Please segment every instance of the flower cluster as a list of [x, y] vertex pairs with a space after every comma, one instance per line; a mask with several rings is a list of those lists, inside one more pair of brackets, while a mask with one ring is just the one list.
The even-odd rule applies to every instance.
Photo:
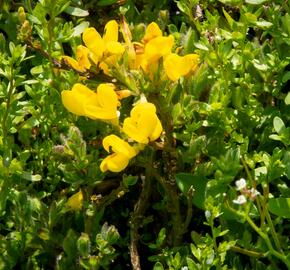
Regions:
[[256, 196], [260, 194], [261, 193], [254, 188], [248, 189], [247, 186], [246, 180], [243, 178], [240, 179], [235, 182], [237, 191], [239, 191], [241, 194], [234, 200], [232, 201], [236, 204], [244, 204], [247, 202], [247, 198], [248, 198], [252, 201], [255, 200]]
[[176, 53], [172, 52], [174, 44], [174, 38], [172, 35], [164, 36], [158, 25], [154, 22], [148, 25], [141, 42], [132, 42], [131, 33], [126, 23], [123, 23], [122, 30], [123, 36], [125, 43], [119, 42], [119, 28], [118, 23], [114, 20], [110, 20], [105, 26], [103, 37], [98, 33], [96, 29], [92, 27], [88, 28], [83, 32], [82, 39], [85, 45], [78, 45], [76, 52], [76, 59], [68, 56], [63, 56], [62, 59], [70, 66], [79, 72], [84, 72], [90, 69], [93, 64], [98, 69], [102, 70], [105, 74], [110, 75], [110, 69], [114, 68], [125, 52], [127, 53], [129, 60], [129, 65], [131, 69], [139, 70], [140, 68], [153, 79], [158, 70], [160, 62], [162, 62], [164, 71], [168, 78], [173, 81], [177, 81], [180, 77], [188, 75], [195, 71], [198, 65], [199, 57], [197, 54], [189, 54], [181, 56]]
[[[151, 81], [158, 75], [161, 79], [165, 77], [173, 81], [177, 81], [180, 77], [190, 75], [197, 67], [199, 59], [198, 55], [192, 54], [181, 56], [173, 52], [174, 43], [175, 41], [172, 35], [164, 36], [161, 30], [157, 24], [153, 22], [149, 24], [141, 41], [133, 43], [130, 29], [124, 20], [121, 26], [124, 42], [119, 42], [119, 25], [115, 20], [111, 20], [105, 25], [104, 34], [101, 36], [95, 28], [90, 27], [85, 30], [82, 35], [82, 40], [84, 45], [78, 45], [76, 52], [76, 59], [69, 56], [62, 56], [64, 62], [79, 73], [83, 73], [93, 69], [94, 73], [101, 70], [107, 75], [114, 76], [116, 81], [118, 81], [118, 76], [113, 74], [119, 74], [125, 71], [128, 72], [135, 71], [148, 75]], [[130, 160], [134, 157], [143, 149], [145, 145], [159, 138], [163, 130], [162, 125], [157, 115], [155, 104], [140, 101], [130, 112], [130, 116], [125, 119], [120, 129], [124, 135], [128, 136], [128, 142], [115, 135], [110, 135], [104, 138], [103, 142], [103, 146], [106, 151], [112, 153], [103, 160], [100, 167], [103, 172], [108, 170], [114, 172], [120, 172], [128, 165]], [[99, 119], [117, 125], [119, 115], [118, 108], [121, 104], [120, 99], [129, 96], [133, 92], [125, 89], [119, 90], [112, 84], [106, 83], [102, 83], [98, 85], [95, 91], [80, 83], [76, 83], [71, 90], [64, 90], [61, 94], [63, 104], [68, 111], [79, 116], [84, 116], [94, 120]], [[140, 93], [133, 93], [133, 94], [137, 97]], [[114, 70], [118, 71], [117, 73], [111, 72]]]
[[174, 45], [174, 37], [171, 35], [167, 36], [163, 36], [162, 32], [159, 27], [155, 22], [152, 22], [147, 28], [144, 36], [141, 43], [135, 43], [136, 49], [136, 57], [135, 68], [141, 67], [145, 73], [149, 74], [151, 80], [158, 69], [160, 59], [164, 60], [163, 61], [163, 67], [166, 74], [169, 79], [173, 81], [177, 81], [181, 76], [185, 76], [189, 74], [194, 71], [197, 67], [199, 59], [198, 54], [189, 54], [184, 56], [180, 56], [176, 53], [172, 53], [172, 49]]
[[63, 58], [71, 67], [80, 72], [84, 72], [90, 68], [92, 63], [100, 69], [102, 69], [105, 74], [109, 74], [108, 66], [113, 66], [123, 54], [125, 50], [124, 46], [118, 41], [118, 37], [119, 27], [115, 20], [111, 20], [106, 24], [104, 33], [103, 37], [97, 32], [95, 28], [91, 27], [86, 29], [85, 30], [82, 36], [83, 41], [86, 46], [78, 45], [76, 55], [77, 59], [76, 60], [68, 56], [63, 56]]
[[131, 111], [130, 116], [124, 120], [122, 131], [130, 138], [139, 144], [132, 146], [128, 143], [115, 135], [110, 135], [104, 138], [103, 143], [104, 149], [108, 152], [112, 151], [113, 153], [104, 159], [100, 165], [101, 171], [105, 172], [105, 171], [109, 170], [113, 172], [119, 172], [123, 170], [128, 164], [131, 158], [135, 157], [144, 147], [144, 145], [148, 144], [150, 141], [154, 141], [159, 138], [162, 132], [162, 127], [161, 123], [156, 114], [156, 108], [154, 104], [145, 102], [147, 103], [141, 103], [135, 106]]

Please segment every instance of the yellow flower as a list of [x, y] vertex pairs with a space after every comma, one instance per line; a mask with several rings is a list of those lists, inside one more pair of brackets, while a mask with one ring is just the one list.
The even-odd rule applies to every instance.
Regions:
[[114, 90], [112, 86], [108, 84], [100, 84], [97, 88], [97, 92], [94, 92], [84, 85], [78, 83], [73, 86], [72, 90], [65, 90], [61, 92], [62, 100], [63, 104], [67, 110], [77, 115], [82, 116], [86, 116], [92, 119], [96, 119], [111, 120], [117, 118], [117, 107], [119, 104], [117, 95]]
[[71, 57], [67, 56], [63, 56], [62, 59], [64, 59], [67, 63], [69, 65], [74, 69], [80, 72], [84, 72], [91, 67], [91, 64], [89, 58], [90, 53], [89, 49], [84, 46], [80, 45], [77, 48], [76, 56], [77, 60], [76, 60]]
[[73, 210], [78, 211], [76, 210], [80, 210], [82, 209], [83, 201], [83, 195], [81, 189], [80, 191], [73, 195], [68, 199], [67, 203], [66, 203], [68, 207], [69, 207]]
[[[83, 34], [82, 38], [87, 48], [91, 51], [92, 55], [90, 55], [91, 60], [96, 64], [104, 62], [104, 64], [109, 65], [113, 65], [118, 61], [118, 57], [114, 58], [113, 57], [114, 61], [112, 61], [112, 57], [108, 62], [106, 58], [113, 56], [119, 56], [123, 54], [125, 50], [122, 44], [118, 42], [118, 30], [119, 28], [117, 22], [114, 20], [112, 20], [107, 23], [105, 27], [105, 31], [103, 37], [99, 34], [95, 28], [91, 27], [86, 29]], [[104, 70], [105, 74], [109, 70], [105, 66]]]
[[149, 64], [153, 62], [157, 61], [162, 57], [167, 55], [171, 53], [172, 48], [174, 44], [174, 37], [171, 35], [167, 37], [157, 37], [149, 41], [145, 46], [144, 52], [146, 59], [148, 63]]
[[108, 135], [110, 136], [106, 136], [103, 140], [103, 146], [107, 152], [108, 152], [112, 151], [113, 153], [104, 159], [101, 163], [100, 168], [102, 172], [104, 172], [108, 170], [114, 172], [119, 172], [126, 168], [129, 162], [129, 160], [138, 154], [138, 152], [135, 148], [131, 146], [126, 142], [117, 136], [115, 135]]
[[145, 73], [149, 74], [149, 78], [153, 79], [154, 75], [158, 68], [158, 63], [160, 58], [164, 57], [171, 53], [172, 48], [174, 44], [174, 38], [172, 35], [168, 36], [162, 36], [162, 32], [159, 27], [155, 22], [151, 22], [146, 29], [145, 35], [142, 40], [143, 44], [138, 44], [136, 53], [135, 68], [139, 68], [141, 66]]
[[162, 36], [162, 32], [159, 27], [155, 22], [150, 23], [148, 26], [147, 26], [145, 34], [142, 40], [142, 41], [144, 44], [153, 39], [154, 38]]
[[134, 107], [131, 111], [130, 116], [124, 120], [123, 129], [124, 133], [125, 133], [134, 140], [140, 143], [147, 144], [151, 141], [153, 141], [160, 137], [163, 129], [161, 123], [156, 114], [156, 108], [154, 104], [150, 103], [140, 103]]
[[174, 53], [172, 53], [165, 57], [164, 63], [163, 63], [165, 71], [170, 80], [174, 81], [178, 80], [181, 76], [184, 76], [195, 70], [198, 64], [199, 56], [196, 54], [189, 54], [184, 56], [180, 56]]

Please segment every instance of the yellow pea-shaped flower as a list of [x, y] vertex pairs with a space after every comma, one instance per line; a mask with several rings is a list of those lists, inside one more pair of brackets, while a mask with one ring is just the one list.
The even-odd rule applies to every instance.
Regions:
[[118, 24], [115, 20], [111, 20], [106, 24], [103, 37], [101, 36], [95, 28], [91, 27], [85, 30], [82, 37], [83, 41], [88, 49], [90, 50], [91, 54], [89, 55], [91, 60], [96, 64], [99, 62], [106, 63], [106, 65], [115, 64], [117, 60], [112, 63], [111, 62], [107, 63], [106, 58], [113, 56], [119, 56], [123, 54], [125, 50], [123, 46], [118, 40], [118, 34], [119, 28]]
[[172, 48], [174, 44], [174, 37], [171, 35], [167, 37], [160, 36], [153, 39], [148, 42], [145, 46], [144, 52], [146, 60], [147, 60], [148, 64], [150, 64], [157, 61], [162, 57], [167, 55], [171, 53]]
[[180, 56], [174, 53], [172, 53], [165, 57], [163, 65], [164, 67], [165, 72], [169, 78], [170, 80], [174, 81], [178, 80], [181, 76], [184, 76], [195, 70], [198, 64], [199, 56], [196, 54], [189, 54], [184, 56]]
[[126, 168], [131, 158], [132, 158], [138, 154], [138, 150], [131, 146], [126, 142], [117, 136], [115, 135], [109, 135], [103, 139], [103, 145], [104, 149], [108, 152], [112, 151], [113, 153], [104, 159], [101, 163], [100, 168], [102, 172], [109, 171], [107, 170], [114, 172], [119, 172]]
[[77, 115], [82, 116], [86, 116], [92, 119], [112, 120], [117, 118], [117, 107], [119, 104], [118, 97], [114, 90], [112, 86], [108, 84], [100, 84], [97, 89], [97, 92], [94, 92], [84, 85], [78, 83], [73, 86], [72, 90], [65, 90], [61, 92], [62, 100], [63, 104], [67, 110]]
[[151, 141], [153, 141], [159, 138], [161, 134], [163, 129], [160, 121], [156, 113], [156, 108], [154, 104], [150, 103], [140, 103], [134, 107], [131, 111], [130, 116], [124, 120], [123, 129], [124, 133], [125, 133], [131, 138], [137, 142], [144, 144], [148, 144]]

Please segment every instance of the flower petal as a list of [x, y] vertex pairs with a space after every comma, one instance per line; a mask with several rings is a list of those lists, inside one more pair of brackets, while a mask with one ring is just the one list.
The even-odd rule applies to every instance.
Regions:
[[157, 116], [156, 117], [157, 119], [156, 124], [154, 129], [150, 135], [150, 137], [149, 135], [150, 141], [154, 141], [159, 138], [163, 130], [162, 124], [161, 123]]
[[103, 83], [98, 86], [97, 91], [98, 96], [99, 104], [101, 107], [111, 108], [115, 110], [119, 104], [118, 97], [112, 86], [108, 84]]
[[93, 119], [114, 119], [118, 117], [117, 112], [117, 107], [119, 103], [117, 95], [114, 90], [113, 87], [107, 84], [100, 84], [97, 89], [97, 98], [96, 100], [88, 101], [85, 108], [85, 112], [87, 116]]
[[186, 59], [186, 61], [190, 62], [191, 66], [191, 71], [193, 71], [197, 68], [199, 61], [199, 55], [195, 54], [189, 54], [184, 56]]
[[118, 24], [115, 20], [111, 20], [105, 25], [104, 36], [103, 34], [103, 39], [105, 43], [108, 42], [112, 41], [117, 42], [118, 40]]
[[143, 130], [140, 130], [138, 125], [136, 123], [132, 118], [129, 117], [125, 119], [123, 123], [123, 132], [129, 136], [131, 138], [137, 142], [145, 144], [148, 144], [149, 140], [147, 135], [146, 137], [146, 134], [144, 134]]
[[109, 120], [113, 120], [117, 118], [117, 113], [116, 109], [115, 111], [108, 108], [104, 108], [96, 106], [91, 105], [87, 105], [85, 108], [85, 116], [86, 116], [94, 120], [96, 119]]
[[119, 172], [126, 168], [128, 164], [130, 159], [126, 156], [120, 153], [115, 153], [108, 156], [101, 162], [100, 167], [100, 168], [102, 172], [106, 172], [108, 170], [114, 172]]
[[87, 48], [93, 52], [99, 60], [102, 57], [105, 50], [105, 43], [101, 36], [100, 35], [96, 30], [95, 28], [91, 27], [84, 30], [82, 38]]
[[77, 115], [84, 116], [85, 114], [85, 107], [86, 103], [90, 100], [92, 102], [96, 101], [96, 94], [84, 85], [76, 83], [73, 87], [71, 91], [67, 90], [62, 91], [61, 94], [63, 104], [66, 109], [71, 112]]
[[154, 113], [156, 113], [156, 108], [154, 104], [149, 102], [143, 102], [145, 103], [141, 103], [137, 104], [132, 110], [131, 109], [130, 116], [136, 119], [143, 113], [141, 112], [148, 111]]
[[81, 72], [85, 72], [85, 68], [80, 66], [77, 60], [73, 59], [72, 57], [66, 56], [62, 56], [62, 58], [65, 62], [67, 64], [73, 68], [75, 70]]
[[90, 68], [91, 64], [88, 57], [90, 52], [88, 48], [84, 46], [80, 45], [77, 47], [77, 51], [76, 53], [78, 61], [79, 66], [83, 69], [85, 70]]
[[142, 40], [143, 43], [146, 43], [154, 38], [161, 36], [162, 36], [162, 32], [159, 27], [155, 22], [150, 23], [148, 26], [147, 26], [145, 34]]
[[103, 140], [103, 145], [104, 149], [108, 152], [110, 152], [110, 147], [112, 151], [116, 153], [120, 153], [124, 155], [130, 159], [131, 158], [137, 155], [137, 154], [136, 150], [125, 141], [115, 135], [108, 135], [110, 136], [106, 136]]
[[145, 52], [145, 56], [149, 64], [153, 62], [157, 61], [162, 57], [167, 55], [170, 54], [174, 43], [174, 37], [171, 35], [167, 37], [157, 37], [151, 40], [146, 44], [144, 54]]
[[175, 81], [179, 79], [180, 77], [185, 75], [189, 72], [191, 67], [190, 62], [191, 61], [186, 61], [186, 59], [174, 53], [170, 54], [165, 58], [163, 65], [164, 65], [164, 69], [166, 73], [170, 80]]
[[73, 195], [68, 199], [67, 203], [66, 203], [68, 207], [69, 207], [73, 210], [78, 211], [76, 210], [80, 210], [82, 209], [83, 201], [83, 195], [81, 189], [80, 191]]
[[125, 50], [125, 49], [122, 45], [121, 43], [115, 41], [111, 41], [106, 43], [106, 49], [109, 54], [118, 55], [123, 54]]
[[174, 81], [178, 80], [181, 76], [185, 76], [186, 75], [191, 71], [192, 71], [197, 68], [198, 62], [198, 55], [194, 54], [189, 54], [185, 56], [180, 56], [174, 53], [172, 53], [167, 56], [166, 56], [163, 64], [164, 66], [165, 71], [170, 80]]

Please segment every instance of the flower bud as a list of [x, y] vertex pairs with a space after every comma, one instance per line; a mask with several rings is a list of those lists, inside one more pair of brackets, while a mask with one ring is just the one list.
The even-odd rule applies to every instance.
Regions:
[[78, 250], [81, 256], [86, 257], [88, 257], [90, 254], [90, 245], [91, 247], [90, 240], [88, 234], [84, 233], [83, 232], [77, 241], [77, 244]]
[[26, 16], [25, 11], [23, 7], [19, 7], [18, 12], [18, 17], [19, 21], [23, 24], [25, 22], [26, 18]]

